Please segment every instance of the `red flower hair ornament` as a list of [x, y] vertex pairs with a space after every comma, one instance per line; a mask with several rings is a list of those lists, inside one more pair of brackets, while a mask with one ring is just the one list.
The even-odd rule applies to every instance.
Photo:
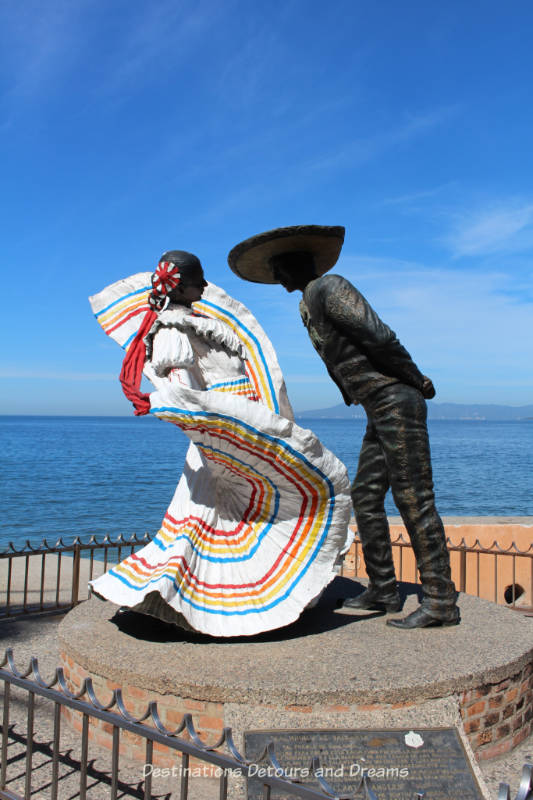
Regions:
[[180, 283], [181, 277], [179, 267], [171, 261], [161, 261], [153, 274], [151, 279], [152, 285], [152, 290], [148, 301], [153, 311], [162, 311], [168, 305], [169, 299], [168, 294]]
[[156, 318], [157, 314], [165, 310], [170, 300], [169, 293], [180, 283], [181, 275], [177, 265], [169, 261], [160, 261], [152, 277], [152, 290], [148, 298], [148, 303], [151, 310], [146, 312], [142, 323], [125, 356], [119, 378], [125, 395], [133, 404], [135, 409], [135, 415], [146, 415], [150, 409], [150, 403], [149, 394], [140, 392], [142, 372], [146, 355], [144, 339]]

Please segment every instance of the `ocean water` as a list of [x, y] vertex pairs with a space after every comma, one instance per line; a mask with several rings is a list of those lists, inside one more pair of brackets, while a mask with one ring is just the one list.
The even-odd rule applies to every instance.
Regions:
[[[27, 539], [35, 543], [45, 538], [51, 543], [62, 537], [67, 541], [76, 536], [156, 533], [181, 473], [188, 441], [178, 428], [150, 417], [0, 417], [0, 450], [2, 457], [0, 488], [2, 515], [0, 530], [0, 550], [10, 541], [19, 546]], [[445, 421], [429, 422], [437, 505], [442, 515], [533, 515], [533, 422]], [[310, 429], [347, 465], [351, 478], [355, 474], [358, 453], [365, 428], [364, 420], [306, 419], [299, 424]], [[398, 513], [388, 496], [387, 509], [390, 514]]]

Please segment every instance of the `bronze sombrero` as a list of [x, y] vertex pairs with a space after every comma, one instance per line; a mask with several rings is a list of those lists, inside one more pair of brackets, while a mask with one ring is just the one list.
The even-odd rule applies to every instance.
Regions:
[[334, 266], [339, 256], [344, 240], [345, 229], [341, 226], [306, 225], [278, 228], [258, 234], [236, 245], [228, 255], [229, 266], [238, 276], [248, 281], [273, 284], [278, 282], [274, 277], [271, 261], [272, 257], [287, 252], [310, 252], [313, 256], [317, 275], [322, 275]]

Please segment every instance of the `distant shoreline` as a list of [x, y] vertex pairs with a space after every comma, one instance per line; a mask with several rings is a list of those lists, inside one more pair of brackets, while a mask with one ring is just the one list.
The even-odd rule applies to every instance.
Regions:
[[[428, 420], [432, 421], [477, 422], [533, 422], [533, 405], [513, 406], [494, 404], [471, 404], [437, 403], [433, 401], [428, 401]], [[362, 406], [347, 406], [341, 403], [327, 408], [299, 411], [295, 411], [295, 421], [314, 419], [319, 420], [366, 420], [366, 415]], [[130, 420], [136, 418], [131, 414], [60, 414], [51, 413], [47, 414], [0, 414], [0, 419], [73, 419]], [[140, 419], [154, 419], [150, 414]]]
[[[497, 404], [488, 404], [474, 403], [470, 404], [442, 403], [430, 401], [427, 403], [429, 420], [456, 421], [517, 421], [521, 422], [533, 420], [533, 405], [512, 406]], [[297, 419], [308, 419], [312, 418], [329, 419], [352, 419], [365, 418], [364, 409], [360, 406], [347, 406], [341, 404], [326, 408], [300, 412], [296, 414]]]
[[[474, 417], [453, 417], [427, 416], [430, 421], [474, 422], [524, 422], [533, 421], [533, 417], [500, 418]], [[315, 414], [308, 416], [305, 412], [295, 413], [295, 420], [315, 419], [335, 421], [336, 420], [344, 421], [355, 420], [365, 420], [367, 416], [361, 415], [346, 416], [340, 417]]]

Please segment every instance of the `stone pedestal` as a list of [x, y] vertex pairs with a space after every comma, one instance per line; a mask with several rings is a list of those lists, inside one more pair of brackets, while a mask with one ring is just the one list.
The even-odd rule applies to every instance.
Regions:
[[[376, 612], [351, 612], [338, 609], [340, 598], [358, 594], [356, 583], [337, 577], [317, 605], [289, 627], [250, 638], [214, 640], [203, 635], [189, 633], [93, 598], [67, 614], [59, 629], [63, 665], [70, 684], [77, 688], [89, 674], [101, 701], [108, 701], [111, 689], [122, 687], [127, 708], [137, 715], [145, 711], [148, 701], [156, 699], [164, 724], [174, 729], [184, 713], [191, 713], [201, 737], [212, 744], [226, 725], [233, 728], [236, 745], [243, 751], [243, 730], [267, 728], [376, 728], [457, 726], [466, 744], [478, 759], [488, 759], [512, 749], [531, 732], [533, 712], [533, 618], [467, 595], [460, 595], [461, 625], [453, 627], [403, 631], [386, 626], [386, 616]], [[121, 736], [122, 752], [131, 758], [144, 759], [144, 749], [136, 736]], [[112, 747], [110, 726], [91, 723], [91, 737], [103, 746]], [[416, 608], [418, 586], [401, 584], [406, 600], [402, 616]], [[75, 715], [69, 721], [78, 726]]]

